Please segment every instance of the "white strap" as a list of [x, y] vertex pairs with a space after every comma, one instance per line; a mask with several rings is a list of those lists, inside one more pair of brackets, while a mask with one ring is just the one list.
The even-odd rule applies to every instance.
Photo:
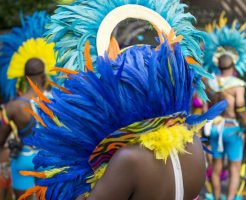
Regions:
[[212, 121], [208, 121], [204, 127], [204, 132], [205, 136], [209, 137], [211, 134], [212, 127], [213, 125], [213, 121], [211, 120]]
[[223, 152], [224, 151], [223, 140], [223, 133], [225, 124], [225, 120], [223, 119], [221, 123], [217, 126], [218, 134], [219, 134], [218, 143], [218, 150], [217, 148], [218, 152]]
[[173, 166], [175, 181], [175, 200], [183, 200], [184, 196], [184, 190], [183, 181], [182, 170], [179, 158], [177, 153], [175, 152], [177, 151], [172, 151], [170, 155], [172, 164]]

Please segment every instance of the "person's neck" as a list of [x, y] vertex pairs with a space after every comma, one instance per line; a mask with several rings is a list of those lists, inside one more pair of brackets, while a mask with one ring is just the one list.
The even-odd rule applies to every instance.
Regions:
[[228, 77], [233, 76], [234, 70], [233, 68], [231, 69], [232, 68], [228, 69], [221, 70], [221, 77]]
[[[26, 92], [23, 96], [26, 98], [31, 99], [37, 97], [37, 95], [34, 90], [30, 87], [28, 87]], [[44, 91], [44, 89], [42, 88], [38, 88], [42, 91]]]

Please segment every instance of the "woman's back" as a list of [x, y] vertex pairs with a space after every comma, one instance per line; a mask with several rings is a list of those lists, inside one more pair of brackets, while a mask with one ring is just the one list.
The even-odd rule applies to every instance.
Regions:
[[[136, 146], [126, 147], [121, 149], [113, 156], [103, 177], [98, 182], [92, 192], [88, 200], [116, 200], [171, 200], [175, 200], [175, 184], [173, 167], [170, 157], [166, 163], [162, 160], [156, 160], [152, 151], [146, 149], [135, 145]], [[205, 181], [205, 165], [204, 154], [199, 139], [195, 136], [193, 144], [189, 144], [186, 149], [188, 153], [179, 156], [182, 170], [184, 185], [184, 200], [192, 200], [198, 195]]]

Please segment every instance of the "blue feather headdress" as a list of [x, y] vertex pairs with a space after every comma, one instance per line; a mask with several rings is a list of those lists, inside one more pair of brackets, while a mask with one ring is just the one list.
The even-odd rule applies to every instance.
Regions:
[[204, 56], [204, 67], [210, 72], [217, 74], [219, 73], [218, 64], [218, 57], [224, 54], [229, 54], [233, 59], [235, 64], [235, 68], [238, 73], [242, 76], [244, 76], [246, 69], [246, 44], [245, 29], [245, 25], [240, 27], [238, 23], [235, 20], [231, 26], [231, 27], [227, 26], [227, 20], [224, 16], [223, 12], [217, 25], [215, 22], [213, 24], [209, 24], [206, 28], [208, 32], [208, 37], [205, 43]]
[[201, 76], [212, 77], [204, 69], [200, 67], [202, 52], [198, 43], [203, 39], [204, 34], [193, 27], [192, 22], [196, 19], [189, 13], [185, 13], [184, 10], [186, 5], [180, 3], [180, 0], [165, 0], [161, 1], [151, 0], [114, 0], [110, 1], [106, 0], [96, 0], [92, 1], [88, 0], [78, 0], [70, 5], [62, 5], [55, 11], [55, 15], [51, 16], [51, 23], [48, 27], [47, 36], [49, 41], [55, 42], [55, 49], [58, 53], [57, 66], [79, 71], [85, 71], [85, 61], [83, 57], [83, 52], [85, 48], [86, 41], [89, 41], [91, 45], [91, 55], [95, 70], [96, 70], [96, 63], [97, 54], [96, 39], [99, 28], [104, 18], [113, 10], [121, 6], [128, 4], [137, 5], [141, 5], [154, 11], [166, 20], [174, 30], [177, 35], [182, 35], [183, 39], [180, 43], [181, 48], [184, 56], [188, 58], [193, 58], [196, 62], [190, 63], [190, 67], [194, 68], [197, 72], [196, 78], [200, 80], [197, 86], [197, 90], [202, 99], [207, 100], [205, 93], [203, 92], [204, 86], [200, 78]]
[[97, 71], [100, 75], [100, 79], [94, 72], [90, 72], [73, 73], [69, 71], [68, 80], [65, 81], [63, 91], [54, 88], [52, 94], [54, 98], [38, 103], [40, 120], [44, 127], [36, 129], [34, 136], [26, 141], [28, 145], [33, 145], [41, 150], [34, 159], [34, 164], [37, 169], [48, 167], [51, 170], [35, 173], [28, 173], [40, 178], [34, 191], [38, 191], [46, 199], [63, 199], [72, 200], [80, 195], [91, 191], [91, 186], [88, 182], [88, 178], [94, 174], [93, 168], [89, 160], [94, 150], [101, 141], [108, 137], [114, 137], [120, 134], [119, 129], [126, 127], [136, 122], [151, 119], [156, 119], [168, 116], [168, 119], [178, 117], [184, 119], [189, 124], [194, 125], [212, 119], [225, 108], [226, 103], [222, 102], [214, 107], [209, 112], [202, 116], [189, 116], [190, 103], [195, 87], [195, 70], [190, 68], [184, 58], [181, 48], [179, 44], [174, 44], [173, 51], [167, 42], [161, 45], [160, 50], [156, 50], [150, 46], [134, 47], [127, 50], [114, 61], [107, 58], [99, 57], [97, 60]]
[[2, 48], [0, 51], [0, 94], [6, 102], [13, 98], [17, 95], [16, 87], [18, 83], [19, 78], [24, 77], [24, 72], [25, 62], [32, 57], [39, 58], [44, 62], [46, 68], [50, 66], [46, 65], [55, 65], [55, 55], [52, 44], [46, 44], [44, 40], [42, 39], [45, 32], [45, 26], [49, 20], [49, 17], [45, 11], [36, 12], [31, 16], [27, 16], [25, 19], [21, 14], [21, 26], [13, 28], [10, 33], [0, 36], [0, 41], [2, 44]]

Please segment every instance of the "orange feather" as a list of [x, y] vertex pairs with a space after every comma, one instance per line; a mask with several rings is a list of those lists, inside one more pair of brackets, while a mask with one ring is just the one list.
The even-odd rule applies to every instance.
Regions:
[[24, 176], [32, 176], [38, 178], [46, 178], [46, 177], [45, 173], [41, 172], [37, 172], [27, 171], [19, 171], [20, 174]]
[[63, 91], [63, 92], [68, 94], [72, 94], [70, 91], [65, 88], [61, 86], [60, 86], [54, 82], [49, 80], [49, 83], [53, 86], [58, 88]]
[[172, 44], [177, 43], [181, 41], [182, 41], [183, 37], [182, 35], [178, 35], [173, 41], [172, 39]]
[[19, 198], [18, 200], [24, 200], [31, 196], [32, 194], [36, 193], [36, 198], [39, 200], [45, 200], [45, 194], [47, 190], [47, 188], [46, 187], [38, 186], [33, 186], [35, 187], [31, 188], [28, 190], [20, 197]]
[[40, 116], [32, 110], [28, 108], [24, 108], [24, 112], [25, 111], [31, 114], [37, 121], [41, 123], [43, 127], [47, 127], [46, 124], [45, 124]]
[[43, 101], [47, 103], [51, 103], [51, 102], [42, 92], [32, 81], [28, 76], [27, 79], [30, 85], [33, 89], [39, 98]]
[[118, 43], [115, 37], [111, 37], [110, 44], [108, 50], [108, 57], [112, 60], [116, 60], [116, 59], [120, 53], [120, 48]]
[[41, 102], [34, 98], [32, 98], [37, 104], [44, 112], [45, 113], [52, 119], [54, 118], [54, 115], [52, 111], [42, 102]]
[[175, 33], [173, 28], [172, 28], [168, 36], [168, 40], [169, 42], [172, 41], [175, 36]]
[[193, 65], [200, 65], [193, 57], [189, 57], [189, 56], [185, 58], [188, 64]]
[[79, 73], [79, 72], [69, 69], [63, 68], [61, 68], [56, 67], [50, 70], [51, 71], [57, 71], [62, 72], [68, 74], [74, 74], [75, 75]]
[[91, 57], [90, 52], [90, 42], [88, 41], [86, 41], [85, 48], [84, 47], [84, 52], [85, 66], [86, 66], [85, 71], [87, 71], [87, 69], [91, 71], [92, 73], [93, 71], [93, 66]]

